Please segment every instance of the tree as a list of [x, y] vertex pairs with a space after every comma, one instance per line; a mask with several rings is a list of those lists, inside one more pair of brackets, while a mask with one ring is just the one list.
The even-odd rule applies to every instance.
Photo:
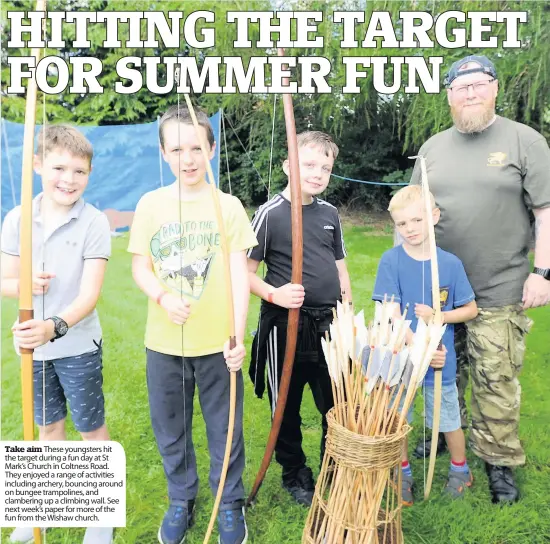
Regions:
[[[427, 138], [451, 125], [445, 94], [406, 94], [402, 88], [393, 95], [380, 95], [374, 88], [371, 71], [359, 81], [360, 94], [344, 94], [345, 72], [343, 57], [398, 56], [428, 56], [444, 58], [444, 73], [453, 61], [468, 54], [485, 54], [494, 60], [498, 70], [500, 91], [497, 107], [500, 114], [528, 124], [548, 137], [550, 132], [550, 4], [536, 1], [468, 0], [460, 4], [461, 11], [527, 11], [529, 18], [527, 24], [520, 25], [519, 32], [522, 48], [503, 49], [505, 25], [494, 25], [499, 47], [495, 49], [445, 49], [438, 45], [432, 28], [428, 33], [435, 44], [429, 51], [411, 48], [389, 49], [357, 47], [342, 50], [343, 26], [333, 20], [334, 11], [366, 11], [366, 23], [356, 24], [356, 37], [361, 43], [371, 14], [376, 11], [389, 11], [398, 39], [403, 29], [399, 11], [425, 11], [436, 17], [446, 11], [456, 10], [456, 2], [449, 0], [431, 1], [297, 0], [288, 2], [278, 9], [320, 11], [324, 14], [316, 34], [324, 39], [323, 47], [285, 51], [288, 56], [322, 56], [330, 61], [332, 69], [327, 80], [332, 89], [330, 94], [294, 95], [297, 130], [322, 130], [333, 135], [341, 150], [334, 172], [350, 177], [368, 180], [399, 179], [395, 172], [404, 172], [411, 166], [407, 156], [415, 152]], [[258, 24], [248, 25], [252, 48], [235, 50], [233, 45], [236, 35], [235, 25], [225, 23], [227, 11], [274, 11], [270, 0], [216, 2], [164, 0], [60, 0], [48, 3], [49, 10], [94, 11], [178, 11], [184, 8], [184, 17], [196, 10], [214, 11], [216, 22], [201, 25], [215, 30], [216, 42], [212, 48], [195, 50], [182, 43], [180, 48], [135, 49], [125, 47], [128, 25], [120, 24], [121, 49], [102, 48], [106, 29], [100, 25], [89, 25], [90, 49], [65, 48], [47, 52], [65, 58], [94, 56], [104, 64], [99, 81], [105, 92], [97, 95], [64, 93], [45, 97], [47, 120], [101, 125], [151, 122], [179, 99], [174, 92], [163, 95], [152, 94], [144, 87], [133, 95], [116, 94], [114, 85], [118, 78], [116, 62], [125, 56], [160, 57], [191, 55], [201, 64], [209, 56], [240, 55], [246, 67], [252, 57], [275, 55], [274, 49], [257, 48]], [[193, 98], [211, 114], [223, 107], [226, 118], [229, 169], [233, 175], [232, 191], [249, 205], [265, 200], [269, 189], [271, 193], [286, 183], [280, 168], [286, 149], [282, 108], [278, 99], [274, 109], [274, 94], [198, 94]], [[27, 50], [6, 49], [9, 26], [6, 11], [35, 9], [32, 1], [3, 1], [2, 116], [9, 120], [22, 122], [24, 115], [24, 96], [7, 96], [5, 92], [9, 79], [8, 56], [29, 54]], [[332, 202], [384, 208], [392, 186], [378, 188], [334, 180], [326, 193]], [[63, 35], [69, 43], [74, 35], [74, 25], [66, 24]], [[270, 188], [269, 176], [271, 156], [274, 166]], [[160, 64], [159, 75], [166, 78], [166, 67]], [[224, 172], [221, 184], [227, 188], [228, 176]], [[275, 149], [271, 152], [272, 126]], [[468, 21], [465, 26], [469, 36], [471, 26]], [[391, 65], [385, 76], [392, 78]], [[299, 69], [293, 77], [300, 78]]]

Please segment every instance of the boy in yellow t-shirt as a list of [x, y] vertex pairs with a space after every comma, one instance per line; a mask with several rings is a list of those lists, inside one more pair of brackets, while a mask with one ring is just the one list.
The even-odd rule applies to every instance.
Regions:
[[[244, 490], [242, 479], [244, 464], [244, 443], [242, 427], [243, 405], [243, 383], [241, 369], [245, 354], [243, 343], [249, 297], [246, 250], [258, 244], [245, 211], [238, 198], [218, 192], [229, 246], [237, 345], [229, 350], [229, 323], [220, 235], [210, 188], [205, 178], [206, 164], [201, 151], [200, 141], [187, 108], [174, 105], [161, 117], [159, 131], [161, 152], [176, 179], [174, 183], [145, 194], [138, 203], [132, 226], [128, 251], [133, 254], [132, 268], [134, 280], [149, 299], [145, 341], [147, 356], [147, 384], [152, 425], [168, 482], [170, 504], [159, 530], [158, 537], [160, 544], [181, 544], [193, 520], [195, 499], [198, 488], [196, 460], [191, 433], [195, 382], [199, 391], [199, 399], [206, 425], [211, 462], [209, 482], [214, 494], [219, 483], [227, 433], [230, 371], [237, 371], [237, 404], [232, 451], [218, 519], [220, 541], [224, 544], [241, 544], [247, 541], [247, 530], [244, 518]], [[202, 140], [208, 142], [210, 158], [214, 155], [215, 145], [212, 128], [205, 113], [196, 111]]]

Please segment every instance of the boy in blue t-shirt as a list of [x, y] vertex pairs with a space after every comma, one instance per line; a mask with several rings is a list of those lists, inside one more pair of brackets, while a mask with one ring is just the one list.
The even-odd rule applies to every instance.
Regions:
[[[421, 186], [407, 186], [396, 193], [390, 202], [389, 210], [398, 232], [403, 239], [403, 243], [385, 252], [380, 260], [372, 299], [378, 301], [394, 296], [402, 311], [409, 304], [407, 319], [412, 320], [411, 331], [416, 330], [418, 319], [422, 318], [427, 322], [431, 319], [433, 312], [430, 260], [430, 250], [428, 242], [428, 230]], [[470, 487], [474, 479], [466, 462], [464, 434], [462, 430], [456, 383], [456, 355], [454, 345], [454, 324], [468, 321], [476, 317], [478, 312], [474, 294], [461, 262], [455, 255], [437, 248], [442, 318], [447, 325], [442, 341], [444, 348], [432, 362], [432, 367], [442, 367], [442, 396], [440, 416], [440, 431], [444, 433], [451, 456], [451, 464], [445, 491], [453, 497], [461, 497], [466, 487]], [[425, 408], [427, 425], [432, 425], [434, 409], [434, 370], [430, 367], [424, 381]], [[413, 480], [406, 447], [402, 461], [403, 478], [402, 501], [409, 507], [413, 502]], [[434, 198], [430, 193], [434, 225], [439, 221], [440, 210], [436, 208]]]

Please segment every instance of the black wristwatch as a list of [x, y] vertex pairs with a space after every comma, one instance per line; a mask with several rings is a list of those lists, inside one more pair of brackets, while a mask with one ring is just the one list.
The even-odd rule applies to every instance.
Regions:
[[66, 322], [61, 318], [56, 316], [53, 316], [46, 319], [54, 321], [54, 329], [55, 335], [51, 342], [55, 341], [55, 340], [64, 336], [67, 332], [69, 328]]
[[550, 268], [542, 268], [534, 267], [533, 272], [535, 274], [541, 275], [545, 279], [550, 281]]

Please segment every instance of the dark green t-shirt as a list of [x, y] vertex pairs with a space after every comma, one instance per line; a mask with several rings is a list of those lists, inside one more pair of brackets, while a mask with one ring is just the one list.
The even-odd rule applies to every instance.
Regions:
[[[544, 136], [527, 126], [498, 116], [493, 124], [481, 133], [465, 134], [453, 127], [430, 138], [420, 149], [419, 154], [425, 156], [430, 188], [441, 211], [441, 219], [435, 230], [439, 247], [458, 256], [463, 263], [480, 307], [494, 307], [521, 302], [523, 285], [529, 273], [528, 251], [531, 232], [528, 209], [550, 207], [550, 150]], [[420, 164], [418, 160], [410, 183], [421, 183]]]

